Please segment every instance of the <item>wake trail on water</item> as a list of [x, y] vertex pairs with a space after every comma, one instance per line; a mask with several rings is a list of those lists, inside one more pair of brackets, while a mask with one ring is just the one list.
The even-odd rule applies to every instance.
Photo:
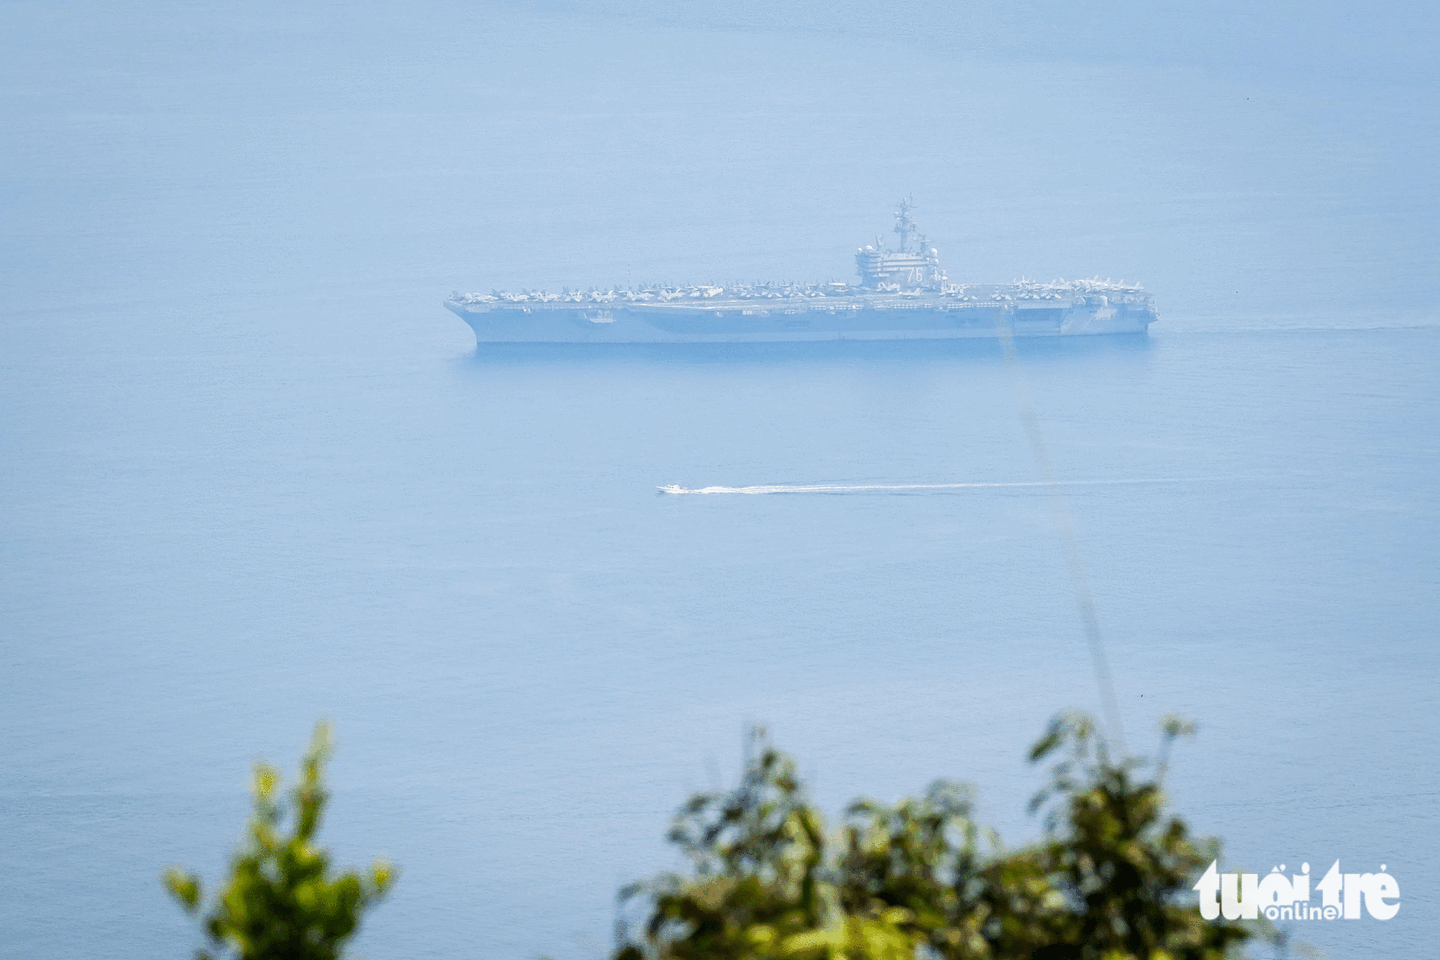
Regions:
[[821, 493], [827, 494], [846, 493], [937, 491], [975, 489], [1034, 488], [1174, 484], [1204, 482], [1205, 478], [1133, 478], [1086, 480], [884, 484], [851, 484], [833, 483], [811, 484], [772, 484], [768, 485], [687, 487], [676, 484], [662, 485], [657, 488], [659, 493], [675, 495], [753, 495]]

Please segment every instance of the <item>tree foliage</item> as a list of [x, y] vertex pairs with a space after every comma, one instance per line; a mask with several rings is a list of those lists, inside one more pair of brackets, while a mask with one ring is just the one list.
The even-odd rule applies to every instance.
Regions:
[[[257, 764], [254, 776], [254, 812], [248, 826], [246, 843], [232, 858], [228, 880], [200, 921], [212, 949], [196, 951], [203, 960], [227, 956], [240, 960], [338, 960], [348, 939], [355, 933], [363, 913], [383, 897], [395, 879], [395, 869], [384, 861], [376, 861], [367, 873], [332, 873], [329, 855], [314, 842], [328, 794], [323, 782], [323, 766], [332, 751], [326, 724], [318, 725], [302, 763], [300, 781], [286, 800], [282, 796], [279, 772], [264, 762]], [[201, 915], [202, 885], [198, 875], [172, 867], [163, 876], [165, 887], [190, 915]]]
[[795, 773], [795, 764], [758, 733], [738, 789], [693, 797], [679, 812], [668, 837], [690, 860], [690, 873], [668, 874], [621, 891], [628, 904], [640, 903], [645, 915], [638, 925], [622, 925], [615, 960], [1215, 960], [1236, 956], [1244, 941], [1262, 931], [1230, 921], [1204, 922], [1191, 901], [1190, 886], [1217, 853], [1215, 841], [1193, 839], [1184, 821], [1166, 812], [1160, 781], [1171, 742], [1191, 729], [1177, 720], [1165, 721], [1161, 763], [1149, 779], [1140, 759], [1111, 760], [1093, 722], [1081, 714], [1061, 714], [1031, 751], [1032, 763], [1056, 756], [1048, 784], [1030, 804], [1046, 814], [1046, 833], [1037, 844], [1009, 851], [974, 821], [970, 789], [952, 781], [936, 781], [923, 796], [889, 804], [863, 798], [850, 806], [838, 831], [830, 836]]

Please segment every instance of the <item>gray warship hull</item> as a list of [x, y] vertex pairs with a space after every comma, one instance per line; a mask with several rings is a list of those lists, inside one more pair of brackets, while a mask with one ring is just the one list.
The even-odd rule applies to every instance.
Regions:
[[1143, 334], [1157, 318], [1149, 301], [1115, 303], [1102, 294], [1064, 303], [1018, 300], [947, 302], [944, 298], [850, 297], [760, 305], [743, 301], [663, 304], [639, 303], [483, 303], [454, 297], [444, 303], [474, 330], [477, 342], [594, 343], [727, 343], [828, 341], [939, 340], [998, 336], [1002, 331], [1017, 338], [1107, 334]]

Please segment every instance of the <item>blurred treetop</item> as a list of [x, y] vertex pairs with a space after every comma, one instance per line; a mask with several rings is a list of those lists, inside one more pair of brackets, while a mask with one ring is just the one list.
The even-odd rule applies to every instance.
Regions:
[[1111, 760], [1091, 718], [1069, 712], [1058, 716], [1030, 753], [1032, 763], [1054, 756], [1049, 785], [1032, 800], [1031, 810], [1045, 812], [1046, 834], [1038, 844], [1010, 851], [973, 821], [970, 788], [951, 781], [936, 781], [923, 796], [889, 805], [865, 798], [850, 805], [838, 832], [830, 836], [795, 773], [795, 764], [757, 731], [740, 785], [732, 791], [695, 796], [680, 809], [668, 836], [692, 864], [689, 874], [668, 874], [621, 891], [632, 912], [639, 903], [644, 920], [621, 926], [614, 960], [1130, 960], [1217, 960], [1237, 956], [1248, 938], [1269, 932], [1262, 926], [1201, 919], [1190, 886], [1219, 853], [1216, 841], [1193, 838], [1183, 820], [1166, 812], [1160, 784], [1170, 744], [1192, 728], [1171, 718], [1163, 725], [1162, 758], [1153, 778], [1143, 777], [1144, 760]]
[[[259, 762], [254, 775], [255, 810], [247, 830], [247, 844], [232, 857], [229, 879], [200, 921], [213, 950], [197, 950], [200, 960], [229, 956], [242, 960], [336, 960], [357, 928], [363, 913], [385, 895], [396, 875], [392, 866], [379, 860], [364, 875], [351, 871], [333, 875], [328, 854], [314, 842], [328, 794], [323, 783], [323, 766], [331, 751], [328, 726], [320, 723], [302, 763], [301, 779], [287, 801], [279, 798], [280, 776], [272, 766]], [[197, 875], [172, 867], [164, 875], [164, 884], [190, 915], [201, 914], [202, 884]], [[288, 815], [293, 817], [293, 827], [283, 826]]]

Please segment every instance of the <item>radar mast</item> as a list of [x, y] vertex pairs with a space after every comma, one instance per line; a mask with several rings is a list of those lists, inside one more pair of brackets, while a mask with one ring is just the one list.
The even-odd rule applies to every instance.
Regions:
[[901, 200], [895, 213], [896, 221], [894, 232], [899, 235], [900, 240], [898, 253], [909, 253], [908, 245], [910, 235], [919, 233], [917, 225], [909, 215], [914, 206], [912, 196]]

